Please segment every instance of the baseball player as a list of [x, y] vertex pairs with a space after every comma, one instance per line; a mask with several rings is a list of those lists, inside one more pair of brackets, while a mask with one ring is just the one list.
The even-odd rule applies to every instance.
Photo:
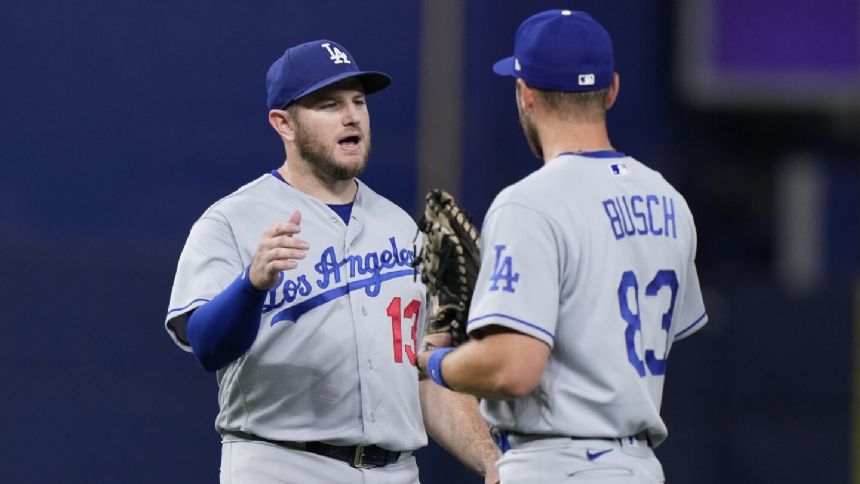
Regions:
[[345, 47], [331, 40], [318, 40], [289, 48], [267, 71], [269, 121], [284, 143], [287, 159], [281, 168], [265, 174], [212, 205], [193, 226], [179, 260], [165, 325], [179, 347], [192, 353], [206, 370], [217, 371], [219, 411], [215, 427], [222, 436], [221, 482], [230, 484], [307, 483], [418, 483], [418, 470], [412, 451], [426, 444], [425, 422], [433, 437], [490, 482], [497, 482], [495, 465], [498, 452], [473, 397], [453, 393], [425, 380], [419, 384], [415, 360], [425, 312], [425, 292], [412, 267], [415, 224], [406, 213], [355, 178], [365, 166], [372, 143], [366, 96], [387, 87], [391, 79], [382, 72], [362, 71]]
[[421, 352], [418, 363], [438, 384], [485, 398], [481, 405], [483, 415], [511, 446], [497, 464], [504, 484], [579, 482], [624, 483], [664, 483], [663, 471], [652, 450], [668, 436], [659, 412], [668, 356], [672, 344], [700, 329], [707, 321], [695, 266], [696, 234], [692, 216], [684, 199], [660, 174], [611, 146], [604, 117], [619, 93], [619, 76], [614, 72], [611, 40], [605, 29], [584, 12], [551, 9], [526, 19], [516, 33], [514, 55], [494, 64], [496, 74], [516, 77], [516, 97], [521, 123], [530, 146], [545, 165], [532, 174], [502, 191], [490, 206], [482, 228], [482, 261], [466, 328], [473, 339], [458, 348]]

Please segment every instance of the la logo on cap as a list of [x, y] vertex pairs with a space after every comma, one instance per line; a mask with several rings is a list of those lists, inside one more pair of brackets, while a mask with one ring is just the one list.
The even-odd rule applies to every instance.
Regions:
[[332, 48], [330, 43], [324, 43], [320, 45], [327, 50], [330, 55], [330, 59], [336, 64], [344, 64], [342, 63], [350, 64], [347, 55], [342, 51], [336, 47]]
[[515, 59], [514, 62], [514, 69], [517, 71], [521, 71], [521, 67], [519, 62], [518, 59]]

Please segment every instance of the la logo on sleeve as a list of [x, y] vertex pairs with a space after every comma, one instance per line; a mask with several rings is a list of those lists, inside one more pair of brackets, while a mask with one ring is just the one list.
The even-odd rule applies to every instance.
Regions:
[[498, 292], [500, 283], [502, 284], [501, 288], [503, 291], [515, 293], [514, 284], [519, 281], [519, 273], [513, 272], [513, 261], [511, 256], [502, 256], [506, 245], [495, 245], [496, 256], [493, 273], [491, 277], [492, 284], [489, 290]]

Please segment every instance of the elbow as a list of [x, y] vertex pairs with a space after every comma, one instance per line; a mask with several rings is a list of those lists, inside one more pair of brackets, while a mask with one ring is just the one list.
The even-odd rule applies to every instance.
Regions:
[[227, 365], [212, 352], [203, 351], [199, 351], [192, 345], [192, 351], [196, 359], [203, 369], [208, 372], [215, 372]]
[[188, 338], [192, 353], [202, 368], [208, 372], [215, 372], [223, 366], [219, 360], [218, 355], [210, 341], [200, 337], [196, 327], [189, 325], [188, 330]]
[[214, 372], [227, 366], [244, 355], [253, 343], [253, 339], [239, 342], [235, 344], [230, 344], [230, 342], [222, 342], [218, 345], [211, 341], [195, 341], [189, 336], [191, 342], [192, 352], [199, 363], [207, 372]]
[[504, 400], [515, 400], [524, 397], [533, 391], [536, 385], [528, 385], [517, 382], [511, 382], [513, 383], [501, 386], [497, 389], [497, 393], [502, 396]]
[[214, 372], [223, 368], [239, 356], [235, 354], [235, 349], [223, 342], [219, 342], [210, 338], [203, 337], [198, 333], [196, 329], [189, 325], [188, 338], [193, 355], [202, 368], [208, 372]]
[[198, 360], [205, 371], [212, 373], [217, 371], [221, 369], [225, 365], [221, 365], [210, 361], [206, 361]]
[[505, 400], [509, 400], [518, 399], [524, 397], [533, 391], [537, 386], [540, 380], [539, 375], [536, 379], [531, 375], [527, 375], [515, 372], [506, 371], [499, 374], [495, 380], [495, 385], [494, 392]]

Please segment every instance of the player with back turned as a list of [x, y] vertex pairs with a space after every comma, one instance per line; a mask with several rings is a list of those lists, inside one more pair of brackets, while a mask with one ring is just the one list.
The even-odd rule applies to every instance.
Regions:
[[222, 437], [221, 482], [227, 484], [317, 483], [364, 484], [412, 484], [418, 482], [418, 469], [412, 452], [427, 443], [425, 428], [442, 445], [491, 483], [497, 482], [495, 464], [498, 453], [473, 397], [448, 391], [429, 380], [418, 381], [415, 359], [425, 311], [425, 287], [415, 279], [413, 239], [417, 228], [410, 216], [357, 179], [368, 159], [371, 139], [366, 96], [386, 87], [391, 80], [384, 73], [360, 70], [351, 54], [335, 41], [319, 40], [291, 47], [270, 67], [267, 77], [269, 121], [285, 146], [287, 159], [281, 167], [263, 175], [212, 205], [193, 226], [179, 260], [165, 325], [176, 343], [194, 356], [208, 371], [217, 371], [219, 411], [215, 427]]
[[[495, 73], [516, 78], [516, 100], [524, 133], [533, 152], [545, 162], [540, 169], [499, 193], [488, 210], [481, 233], [481, 265], [468, 316], [469, 341], [456, 348], [430, 349], [419, 354], [419, 365], [440, 385], [484, 398], [481, 413], [510, 445], [497, 465], [504, 484], [577, 482], [626, 483], [664, 483], [663, 470], [653, 451], [668, 435], [660, 410], [667, 360], [672, 344], [700, 329], [707, 320], [695, 265], [696, 233], [692, 216], [684, 199], [659, 173], [612, 147], [606, 126], [606, 113], [619, 93], [619, 76], [614, 72], [611, 40], [605, 29], [584, 12], [551, 9], [524, 20], [516, 33], [514, 55], [495, 63]], [[446, 338], [427, 334], [437, 346], [445, 346]]]

